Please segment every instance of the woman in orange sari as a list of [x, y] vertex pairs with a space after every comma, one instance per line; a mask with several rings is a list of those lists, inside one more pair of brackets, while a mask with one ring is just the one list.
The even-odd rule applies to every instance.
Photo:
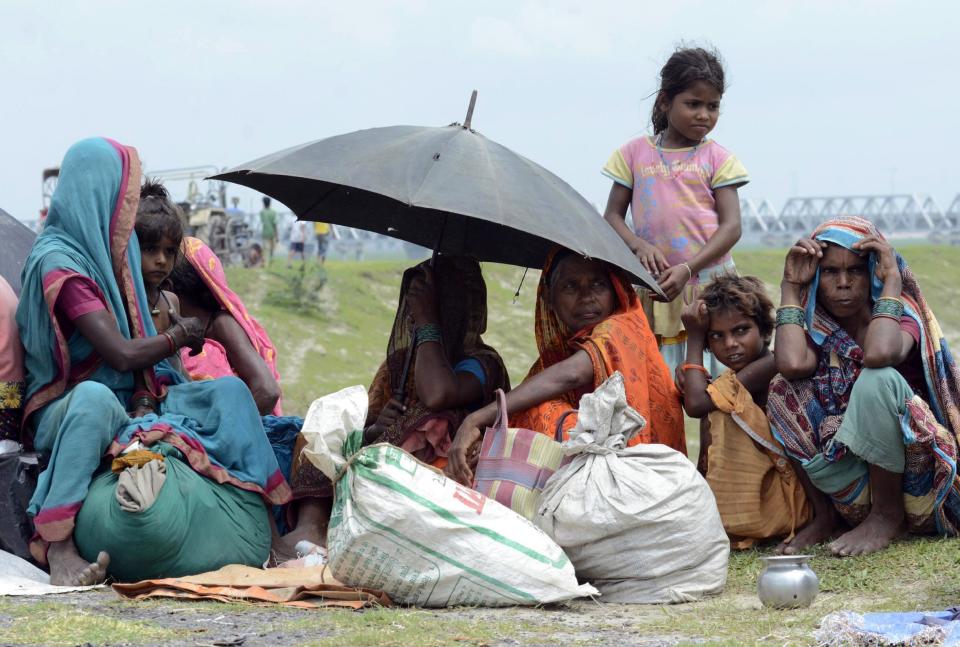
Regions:
[[[680, 399], [671, 375], [660, 353], [637, 296], [623, 273], [602, 262], [583, 258], [563, 248], [552, 253], [545, 265], [538, 288], [535, 327], [539, 356], [525, 380], [506, 396], [510, 425], [529, 429], [552, 436], [562, 423], [565, 436], [576, 422], [576, 415], [564, 415], [577, 408], [581, 396], [594, 390], [616, 370], [623, 374], [628, 402], [649, 423], [629, 444], [660, 443], [686, 454], [686, 445]], [[460, 426], [448, 455], [447, 474], [465, 485], [472, 484], [477, 452], [484, 428], [494, 423], [498, 411], [495, 402], [469, 414]]]

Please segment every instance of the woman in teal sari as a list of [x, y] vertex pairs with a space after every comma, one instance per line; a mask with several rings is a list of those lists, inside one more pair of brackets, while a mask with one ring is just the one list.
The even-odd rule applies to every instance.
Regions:
[[[25, 438], [48, 462], [29, 507], [38, 533], [30, 548], [38, 561], [49, 564], [53, 584], [89, 584], [105, 578], [112, 555], [94, 552], [83, 559], [74, 542], [74, 528], [92, 479], [104, 459], [117, 456], [132, 446], [164, 447], [200, 475], [277, 505], [289, 500], [289, 491], [261, 425], [256, 406], [244, 384], [233, 377], [204, 383], [184, 383], [164, 360], [182, 347], [203, 343], [199, 322], [183, 318], [159, 335], [153, 327], [141, 274], [140, 253], [133, 231], [139, 198], [140, 167], [136, 149], [97, 137], [77, 143], [66, 153], [43, 233], [39, 235], [25, 265], [17, 321], [26, 352]], [[140, 551], [136, 537], [119, 538], [113, 550]], [[269, 549], [269, 532], [266, 546], [253, 552], [266, 554]]]

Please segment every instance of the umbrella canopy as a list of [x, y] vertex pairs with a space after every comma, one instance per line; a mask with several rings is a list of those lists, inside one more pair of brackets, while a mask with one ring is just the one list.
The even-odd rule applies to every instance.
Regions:
[[26, 259], [32, 247], [36, 234], [22, 223], [0, 208], [0, 274], [11, 286], [16, 294], [19, 295], [21, 286], [21, 273]]
[[310, 142], [238, 166], [212, 177], [250, 187], [282, 202], [303, 220], [316, 220], [369, 230], [431, 248], [441, 253], [465, 253], [487, 261], [541, 268], [551, 248], [559, 244], [585, 256], [605, 260], [628, 271], [639, 281], [657, 290], [656, 283], [620, 238], [589, 203], [568, 184], [539, 165], [469, 128], [469, 114], [466, 126], [428, 127], [400, 126], [369, 129]]

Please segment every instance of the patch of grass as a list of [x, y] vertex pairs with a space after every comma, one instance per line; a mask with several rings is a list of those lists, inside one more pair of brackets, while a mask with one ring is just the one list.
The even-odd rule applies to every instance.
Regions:
[[4, 615], [13, 615], [13, 620], [7, 628], [0, 625], [3, 643], [13, 645], [33, 645], [68, 646], [82, 644], [130, 644], [155, 643], [173, 640], [181, 637], [182, 632], [162, 628], [151, 623], [117, 618], [74, 609], [66, 605], [48, 602], [36, 602], [28, 605], [12, 604], [0, 607]]
[[770, 610], [762, 607], [756, 595], [756, 581], [762, 569], [761, 557], [771, 554], [771, 548], [734, 552], [731, 556], [726, 590], [721, 596], [698, 603], [673, 607], [661, 607], [661, 616], [646, 616], [641, 625], [644, 632], [706, 638], [710, 644], [753, 644], [764, 642], [783, 644], [809, 644], [810, 634], [824, 615], [841, 610], [861, 612], [939, 610], [955, 604], [960, 586], [960, 555], [955, 541], [930, 538], [918, 538], [897, 542], [884, 552], [864, 557], [839, 559], [832, 556], [823, 546], [810, 551], [814, 556], [810, 563], [820, 580], [820, 594], [810, 609], [792, 610]]

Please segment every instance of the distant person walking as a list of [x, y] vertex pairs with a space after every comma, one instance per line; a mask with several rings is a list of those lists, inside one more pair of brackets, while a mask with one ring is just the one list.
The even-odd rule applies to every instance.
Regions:
[[[613, 181], [604, 216], [656, 280], [668, 299], [655, 301], [647, 291], [642, 303], [668, 366], [673, 369], [684, 361], [686, 335], [680, 317], [684, 299], [691, 300], [700, 286], [717, 275], [734, 269], [730, 251], [741, 236], [740, 210], [737, 189], [750, 181], [746, 170], [735, 156], [707, 136], [718, 123], [721, 99], [725, 89], [724, 71], [718, 53], [700, 48], [676, 49], [660, 72], [661, 84], [652, 111], [653, 135], [630, 140], [613, 153], [602, 172]], [[633, 228], [625, 222], [628, 206], [632, 213]]]
[[291, 268], [294, 257], [299, 254], [300, 260], [305, 263], [305, 245], [308, 234], [308, 224], [304, 221], [297, 220], [291, 225], [289, 242], [288, 263], [287, 267]]
[[277, 240], [277, 213], [271, 207], [271, 199], [268, 197], [263, 197], [263, 208], [260, 213], [260, 218], [262, 227], [261, 231], [267, 259], [267, 265], [272, 264], [273, 257]]
[[324, 265], [325, 263], [331, 228], [329, 223], [319, 221], [314, 223], [314, 231], [317, 247], [317, 260], [320, 265]]

